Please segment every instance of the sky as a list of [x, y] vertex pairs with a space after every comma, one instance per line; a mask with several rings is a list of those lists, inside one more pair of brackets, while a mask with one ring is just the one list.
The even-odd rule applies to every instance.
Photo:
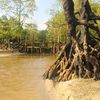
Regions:
[[46, 28], [45, 22], [49, 20], [50, 19], [50, 15], [49, 10], [55, 2], [55, 0], [36, 0], [37, 9], [35, 13], [34, 14], [33, 20], [34, 20], [37, 25], [39, 30], [47, 29]]

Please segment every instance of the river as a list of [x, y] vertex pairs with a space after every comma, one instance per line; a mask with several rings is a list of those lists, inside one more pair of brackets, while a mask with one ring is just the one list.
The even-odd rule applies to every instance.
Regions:
[[13, 56], [9, 55], [11, 56], [0, 57], [0, 100], [49, 100], [49, 97], [45, 87], [43, 78], [42, 76], [44, 72], [47, 68], [47, 66], [50, 66], [53, 62], [55, 58], [53, 56], [45, 55], [11, 55]]

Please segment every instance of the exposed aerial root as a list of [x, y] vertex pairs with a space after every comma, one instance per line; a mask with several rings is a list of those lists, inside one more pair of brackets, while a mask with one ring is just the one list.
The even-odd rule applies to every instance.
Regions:
[[[100, 51], [97, 51], [97, 53], [94, 57], [94, 55], [91, 55], [95, 53], [93, 53], [93, 48], [91, 49], [92, 54], [90, 54], [87, 60], [85, 53], [84, 55], [84, 53], [82, 49], [81, 53], [77, 52], [75, 52], [76, 49], [71, 52], [72, 54], [71, 56], [67, 57], [66, 56], [66, 49], [67, 45], [65, 45], [62, 50], [61, 52], [52, 66], [45, 72], [43, 76], [45, 77], [43, 78], [47, 78], [58, 81], [64, 81], [69, 80], [75, 78], [94, 78], [96, 80], [100, 79], [100, 62], [98, 57], [97, 57], [100, 52]], [[69, 49], [71, 50], [71, 48]]]
[[[56, 60], [50, 68], [45, 72], [44, 77], [45, 78], [47, 78], [58, 81], [64, 81], [69, 80], [75, 78], [94, 78], [94, 80], [99, 80], [100, 78], [100, 43], [99, 39], [93, 37], [93, 36], [91, 37], [89, 30], [89, 28], [95, 30], [97, 33], [98, 37], [100, 37], [100, 31], [98, 27], [98, 25], [96, 25], [96, 27], [93, 25], [96, 24], [96, 20], [93, 16], [95, 15], [92, 11], [88, 0], [79, 0], [80, 8], [79, 15], [80, 19], [78, 19], [75, 17], [74, 10], [74, 4], [73, 0], [63, 0], [64, 3], [63, 6], [65, 14], [65, 17], [68, 24], [68, 28], [69, 44], [66, 44], [62, 49]], [[77, 31], [76, 26], [79, 25], [80, 27], [80, 31], [79, 29], [77, 33]], [[92, 19], [94, 22], [94, 24], [89, 24]]]

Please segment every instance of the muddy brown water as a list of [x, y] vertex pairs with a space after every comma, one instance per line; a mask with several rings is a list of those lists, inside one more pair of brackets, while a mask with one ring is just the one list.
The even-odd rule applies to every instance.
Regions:
[[47, 66], [50, 66], [53, 62], [55, 58], [55, 57], [48, 55], [13, 55], [11, 56], [12, 55], [8, 56], [0, 57], [0, 100], [49, 100], [49, 97], [45, 87], [43, 78], [42, 76], [44, 72], [47, 68]]

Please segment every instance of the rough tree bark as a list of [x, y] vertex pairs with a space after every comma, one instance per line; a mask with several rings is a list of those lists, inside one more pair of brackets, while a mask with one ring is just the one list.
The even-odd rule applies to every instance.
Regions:
[[[90, 28], [96, 31], [99, 37], [100, 37], [100, 30], [97, 25], [96, 22], [96, 20], [99, 20], [100, 18], [93, 13], [89, 4], [89, 1], [87, 0], [79, 0], [80, 7], [79, 12], [79, 17], [81, 18], [77, 19], [75, 16], [74, 9], [74, 4], [73, 0], [63, 0], [63, 6], [65, 14], [66, 21], [68, 25], [68, 31], [67, 35], [69, 38], [68, 42], [62, 49], [62, 50], [58, 56], [56, 60], [53, 64], [44, 74], [44, 78], [47, 78], [52, 79], [58, 81], [62, 81], [69, 80], [73, 78], [79, 77], [80, 78], [94, 78], [95, 80], [100, 79], [100, 47], [97, 43], [97, 40], [95, 40], [97, 38], [91, 37], [89, 30]], [[80, 30], [77, 30], [77, 26], [81, 27], [80, 28]], [[90, 24], [91, 21], [94, 21], [94, 24]], [[94, 41], [94, 44], [93, 42]]]

